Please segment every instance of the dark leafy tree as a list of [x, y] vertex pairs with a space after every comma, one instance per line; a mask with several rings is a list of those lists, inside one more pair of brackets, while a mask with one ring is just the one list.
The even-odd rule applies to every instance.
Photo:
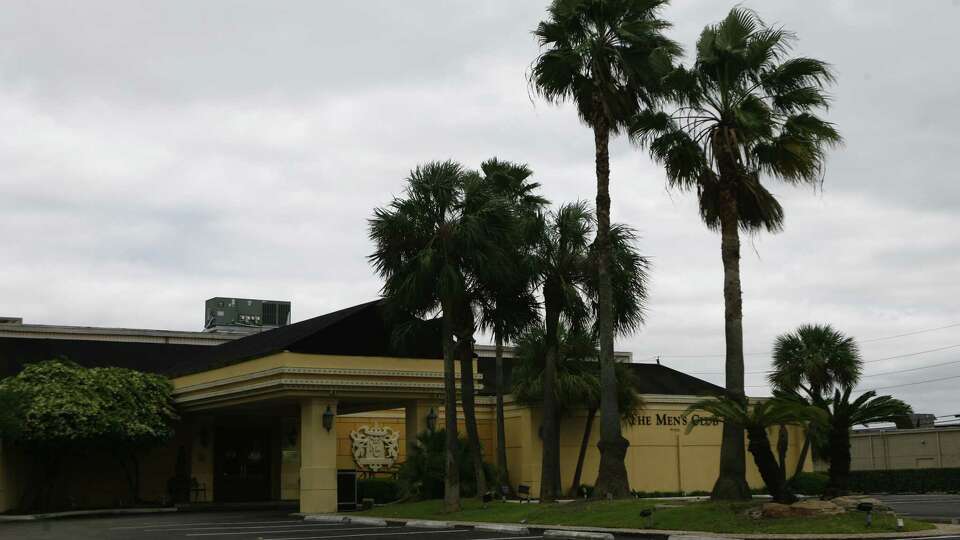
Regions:
[[[803, 422], [818, 418], [823, 414], [821, 410], [796, 400], [774, 398], [750, 405], [741, 400], [728, 397], [703, 399], [687, 409], [687, 415], [699, 411], [706, 412], [723, 422], [724, 426], [732, 426], [741, 433], [745, 430], [748, 436], [748, 448], [760, 473], [768, 492], [773, 498], [775, 502], [789, 504], [797, 500], [780, 472], [780, 468], [771, 448], [767, 430], [782, 424]], [[689, 423], [688, 432], [698, 424]]]
[[[736, 6], [722, 22], [704, 28], [696, 45], [696, 60], [691, 69], [679, 67], [663, 80], [671, 90], [676, 107], [672, 112], [645, 110], [637, 114], [629, 130], [633, 139], [648, 148], [653, 158], [665, 165], [669, 186], [697, 193], [701, 218], [710, 229], [720, 231], [724, 281], [726, 360], [726, 388], [734, 399], [745, 400], [744, 387], [741, 280], [740, 275], [740, 232], [780, 231], [783, 221], [783, 208], [760, 180], [773, 179], [796, 185], [817, 185], [822, 181], [827, 150], [842, 141], [834, 126], [813, 113], [829, 104], [823, 87], [834, 80], [829, 65], [817, 59], [788, 56], [795, 35], [781, 28], [766, 26], [754, 12]], [[750, 495], [745, 478], [743, 438], [739, 430], [730, 425], [724, 431], [719, 475], [712, 497], [720, 499], [747, 499]]]
[[84, 368], [66, 360], [52, 360], [26, 366], [21, 372], [0, 382], [0, 403], [9, 408], [0, 414], [0, 436], [23, 449], [30, 460], [31, 480], [19, 506], [27, 510], [51, 508], [56, 502], [53, 497], [61, 478], [63, 458], [110, 450], [125, 471], [132, 500], [138, 499], [139, 473], [135, 466], [138, 454], [165, 443], [173, 434], [172, 424], [177, 418], [172, 399], [172, 387], [168, 380], [160, 376], [119, 368]]
[[[810, 404], [826, 409], [835, 389], [854, 387], [862, 372], [862, 362], [858, 348], [854, 340], [826, 324], [801, 325], [796, 331], [778, 336], [774, 343], [773, 356], [773, 371], [767, 378], [776, 392], [796, 394]], [[794, 475], [801, 472], [811, 446], [812, 437], [816, 437], [817, 424], [812, 424], [808, 427]]]
[[504, 199], [494, 194], [472, 175], [466, 173], [459, 164], [448, 161], [428, 163], [413, 170], [408, 178], [404, 195], [393, 200], [387, 207], [376, 209], [370, 223], [370, 236], [377, 248], [369, 258], [385, 282], [382, 292], [393, 309], [421, 317], [441, 312], [444, 357], [446, 453], [445, 508], [448, 512], [460, 509], [460, 491], [457, 460], [458, 450], [456, 415], [455, 357], [459, 351], [465, 364], [461, 371], [465, 410], [473, 397], [472, 372], [472, 341], [475, 328], [474, 313], [480, 282], [507, 281], [508, 277], [496, 274], [510, 272], [508, 245], [514, 228], [512, 209]]
[[530, 83], [535, 92], [551, 103], [573, 102], [580, 118], [594, 132], [597, 188], [596, 204], [597, 216], [598, 311], [597, 315], [603, 388], [601, 411], [600, 468], [595, 491], [599, 496], [609, 493], [617, 497], [629, 496], [630, 492], [625, 463], [628, 441], [622, 436], [619, 412], [617, 408], [617, 384], [613, 351], [614, 341], [614, 317], [611, 250], [609, 139], [622, 131], [630, 119], [655, 102], [661, 86], [662, 75], [681, 48], [662, 34], [670, 25], [657, 17], [666, 0], [554, 0], [548, 9], [547, 19], [540, 23], [534, 33], [543, 51], [531, 66]]
[[107, 431], [96, 442], [112, 454], [124, 472], [132, 502], [138, 502], [140, 489], [140, 456], [151, 449], [161, 446], [173, 436], [172, 422], [178, 419], [172, 397], [172, 385], [166, 378], [121, 368], [110, 367], [90, 369], [97, 390], [103, 397], [105, 405], [104, 414], [109, 418]]

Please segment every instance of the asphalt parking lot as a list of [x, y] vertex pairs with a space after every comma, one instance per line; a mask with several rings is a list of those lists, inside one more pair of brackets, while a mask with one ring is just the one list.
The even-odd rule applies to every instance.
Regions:
[[396, 526], [378, 527], [356, 524], [324, 523], [310, 522], [278, 512], [255, 512], [239, 513], [179, 513], [97, 518], [49, 520], [30, 522], [0, 523], [0, 539], [43, 539], [49, 540], [124, 539], [146, 540], [177, 539], [216, 540], [405, 540], [537, 540], [543, 536], [533, 535], [520, 536], [469, 530], [428, 530]]
[[889, 505], [897, 512], [904, 515], [921, 519], [925, 518], [954, 519], [960, 519], [960, 494], [917, 494], [913, 495], [872, 495]]

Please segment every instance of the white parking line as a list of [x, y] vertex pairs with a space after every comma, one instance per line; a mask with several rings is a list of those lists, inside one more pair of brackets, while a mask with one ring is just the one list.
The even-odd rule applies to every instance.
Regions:
[[163, 523], [159, 523], [143, 524], [134, 526], [112, 527], [109, 529], [113, 530], [136, 529], [174, 527], [192, 525], [218, 525], [239, 524], [237, 525], [250, 524], [279, 523], [291, 523], [302, 522], [302, 520], [271, 520], [269, 521], [232, 522], [231, 521], [211, 522], [201, 522], [195, 523], [191, 522]]
[[[260, 529], [274, 529], [276, 527], [264, 526], [255, 528], [256, 530], [248, 530], [237, 532], [223, 532], [201, 533], [189, 533], [185, 535], [189, 537], [202, 536], [221, 536], [228, 535], [255, 534], [287, 533], [296, 532], [311, 532], [311, 530], [300, 531], [278, 530], [259, 530]], [[384, 530], [383, 526], [375, 526], [371, 527], [363, 527], [339, 529], [327, 529], [335, 532], [340, 531], [365, 530], [375, 529]], [[302, 525], [298, 526], [283, 526], [286, 527], [306, 527], [319, 528], [319, 525]], [[322, 537], [312, 537], [315, 538], [338, 538], [338, 536], [324, 536]], [[366, 535], [358, 535], [360, 536], [368, 536]], [[326, 524], [329, 525], [336, 525], [334, 524]]]
[[[469, 531], [459, 530], [450, 530], [428, 531], [419, 530], [417, 531], [394, 533], [378, 533], [362, 534], [342, 535], [303, 537], [265, 538], [262, 540], [307, 540], [324, 539], [347, 538], [359, 537], [380, 536], [388, 536], [407, 535], [418, 534], [422, 535], [431, 534], [441, 534], [458, 533], [462, 534]], [[384, 530], [381, 526], [379, 529]]]

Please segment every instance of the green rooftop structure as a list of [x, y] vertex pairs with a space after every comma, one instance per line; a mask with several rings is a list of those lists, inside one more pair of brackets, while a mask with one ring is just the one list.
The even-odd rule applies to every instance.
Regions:
[[288, 325], [290, 321], [291, 305], [289, 301], [266, 300], [222, 297], [209, 298], [205, 303], [204, 330], [211, 332], [241, 332], [260, 331]]

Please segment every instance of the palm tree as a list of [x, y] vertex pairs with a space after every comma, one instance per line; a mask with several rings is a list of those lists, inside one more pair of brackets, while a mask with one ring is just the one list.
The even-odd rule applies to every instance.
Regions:
[[[724, 427], [731, 426], [738, 430], [742, 438], [742, 431], [746, 430], [749, 442], [748, 447], [768, 491], [776, 503], [789, 504], [796, 501], [796, 496], [791, 492], [787, 483], [780, 473], [780, 467], [773, 453], [767, 430], [779, 424], [793, 423], [821, 418], [822, 410], [791, 399], [775, 398], [757, 403], [751, 406], [744, 401], [725, 396], [720, 398], [710, 398], [702, 400], [690, 406], [684, 414], [691, 414], [698, 411], [707, 412], [723, 422]], [[688, 434], [698, 423], [690, 422], [687, 429]]]
[[[559, 448], [559, 406], [556, 398], [557, 372], [562, 342], [561, 333], [564, 324], [576, 332], [584, 331], [590, 321], [596, 323], [599, 314], [598, 267], [596, 263], [599, 251], [596, 238], [592, 240], [594, 219], [586, 203], [581, 202], [564, 205], [548, 216], [535, 252], [535, 265], [543, 297], [544, 317], [543, 424], [543, 452], [540, 495], [542, 500], [553, 500], [562, 495]], [[626, 333], [637, 328], [643, 321], [643, 303], [646, 297], [647, 260], [636, 251], [634, 231], [622, 225], [613, 225], [609, 239], [612, 243], [610, 273], [613, 285], [614, 329], [619, 333]], [[594, 323], [593, 336], [600, 332]]]
[[[862, 371], [862, 361], [855, 341], [827, 324], [804, 324], [795, 331], [778, 336], [775, 341], [773, 351], [773, 370], [767, 378], [776, 392], [797, 394], [808, 403], [826, 409], [835, 389], [853, 387], [859, 379]], [[818, 427], [812, 423], [808, 428], [794, 474], [801, 472], [811, 445], [811, 431]]]
[[[582, 329], [571, 329], [561, 325], [555, 389], [559, 417], [565, 417], [574, 410], [586, 407], [587, 413], [575, 470], [568, 493], [575, 497], [581, 484], [582, 470], [595, 416], [600, 404], [600, 377], [595, 338]], [[547, 346], [545, 330], [542, 325], [529, 328], [517, 339], [516, 362], [513, 374], [513, 393], [518, 403], [531, 404], [542, 404], [544, 399], [543, 382]], [[627, 417], [635, 414], [645, 405], [636, 390], [638, 380], [626, 364], [617, 363], [617, 373], [620, 383], [618, 400], [622, 414]]]
[[880, 422], [890, 422], [912, 412], [911, 407], [902, 401], [889, 396], [876, 396], [876, 392], [871, 390], [850, 401], [852, 386], [844, 389], [836, 389], [830, 406], [827, 410], [827, 419], [819, 424], [826, 426], [827, 432], [826, 454], [829, 458], [829, 481], [823, 498], [832, 498], [846, 493], [851, 461], [850, 442], [850, 431], [854, 426]]
[[[457, 448], [455, 353], [454, 335], [464, 336], [464, 328], [472, 324], [472, 320], [465, 320], [465, 314], [470, 313], [478, 270], [489, 280], [497, 270], [506, 271], [509, 254], [503, 249], [511, 235], [513, 226], [510, 207], [471, 182], [460, 165], [452, 161], [427, 163], [410, 171], [403, 197], [395, 198], [388, 206], [376, 209], [370, 223], [370, 236], [375, 244], [375, 251], [369, 258], [380, 276], [384, 279], [383, 293], [392, 309], [422, 317], [439, 311], [443, 314], [442, 333], [445, 397], [446, 456], [445, 471], [445, 507], [447, 511], [458, 511], [460, 506]], [[463, 393], [471, 392], [464, 384]]]
[[603, 394], [601, 408], [600, 470], [595, 487], [598, 494], [609, 493], [618, 497], [630, 495], [624, 459], [629, 442], [622, 436], [616, 397], [617, 380], [614, 365], [614, 316], [610, 253], [609, 139], [620, 132], [639, 110], [655, 101], [662, 71], [680, 52], [680, 47], [662, 34], [670, 24], [656, 17], [667, 0], [554, 0], [548, 9], [548, 18], [540, 23], [534, 33], [543, 51], [531, 67], [530, 84], [535, 92], [551, 103], [571, 101], [576, 105], [579, 117], [594, 132], [597, 187], [596, 205], [597, 213], [598, 277], [599, 298], [598, 321]]
[[497, 456], [497, 468], [500, 486], [510, 486], [505, 442], [503, 345], [519, 336], [522, 331], [539, 319], [538, 303], [534, 294], [535, 273], [532, 267], [532, 251], [541, 227], [541, 210], [549, 201], [536, 193], [540, 185], [531, 181], [532, 171], [525, 165], [502, 161], [493, 158], [481, 164], [482, 175], [489, 188], [503, 197], [513, 205], [518, 224], [509, 249], [512, 253], [513, 268], [509, 275], [510, 280], [485, 284], [481, 302], [480, 328], [491, 331], [495, 345]]
[[[786, 58], [795, 36], [781, 28], [767, 27], [754, 12], [736, 6], [722, 22], [705, 28], [698, 39], [696, 61], [691, 69], [678, 68], [663, 80], [671, 88], [677, 108], [671, 112], [642, 110], [630, 126], [631, 138], [648, 148], [653, 158], [665, 165], [669, 186], [697, 192], [701, 217], [710, 229], [720, 231], [724, 281], [726, 360], [726, 389], [736, 399], [745, 401], [744, 385], [741, 282], [740, 277], [740, 231], [751, 233], [765, 230], [775, 233], [782, 228], [783, 208], [761, 182], [762, 178], [781, 180], [789, 184], [817, 185], [822, 181], [826, 150], [842, 142], [834, 126], [812, 113], [829, 103], [823, 87], [834, 80], [829, 66], [820, 60], [800, 57]], [[713, 489], [714, 499], [750, 498], [745, 478], [743, 439], [739, 429], [731, 427], [724, 429], [719, 478]]]

